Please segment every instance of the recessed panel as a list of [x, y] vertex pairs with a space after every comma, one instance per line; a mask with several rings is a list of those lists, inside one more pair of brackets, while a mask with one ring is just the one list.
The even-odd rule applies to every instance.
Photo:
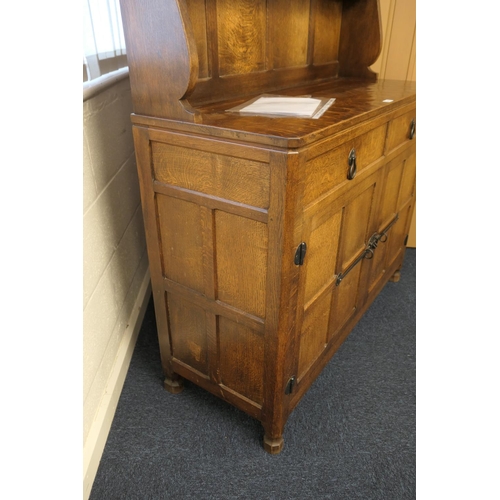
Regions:
[[389, 123], [386, 142], [386, 151], [387, 153], [409, 139], [411, 122], [415, 117], [416, 111], [413, 110], [394, 119]]
[[220, 76], [239, 74], [245, 74], [265, 70], [266, 64], [266, 0], [241, 0], [237, 2], [233, 0], [217, 0], [218, 45], [219, 71]]
[[221, 316], [218, 318], [219, 332], [219, 364], [221, 383], [238, 393], [259, 404], [263, 403], [263, 377], [264, 355], [264, 345], [262, 335], [249, 328]]
[[330, 311], [331, 291], [325, 294], [311, 305], [304, 313], [300, 342], [299, 365], [298, 371], [300, 377], [304, 375], [307, 370], [323, 351], [327, 343], [328, 323]]
[[264, 318], [266, 301], [266, 283], [268, 236], [267, 225], [253, 220], [220, 211], [215, 211], [215, 222], [217, 285], [217, 298], [221, 301], [256, 316]]
[[194, 368], [204, 374], [208, 374], [207, 363], [207, 346], [206, 323], [206, 314], [204, 310], [172, 294], [167, 294], [167, 302], [169, 322], [172, 343], [173, 357]]
[[342, 271], [365, 247], [368, 239], [371, 235], [367, 234], [372, 205], [374, 190], [374, 185], [369, 185], [371, 186], [346, 205], [342, 230]]
[[157, 194], [156, 198], [159, 230], [161, 241], [161, 257], [164, 276], [180, 284], [203, 293], [204, 289], [203, 278], [203, 245], [200, 207], [196, 204], [171, 197]]
[[154, 173], [155, 179], [165, 184], [179, 187], [258, 207], [267, 208], [269, 204], [269, 165], [251, 160], [194, 149], [157, 142], [152, 142]]
[[336, 270], [336, 266], [339, 234], [342, 212], [340, 211], [331, 216], [323, 223], [312, 231], [308, 243], [306, 258], [306, 266], [305, 295], [304, 300], [306, 304], [323, 287], [332, 280]]
[[316, 2], [317, 10], [315, 14], [314, 45], [314, 52], [313, 63], [317, 65], [322, 64], [330, 63], [338, 61], [339, 42], [341, 22], [342, 0], [330, 0], [328, 1]]
[[386, 138], [387, 125], [385, 124], [371, 130], [365, 134], [356, 138], [353, 142], [356, 152], [358, 172], [362, 170], [383, 155], [385, 136]]
[[350, 317], [355, 313], [358, 294], [358, 289], [361, 266], [361, 262], [349, 273], [344, 277], [340, 284], [333, 289], [332, 318], [330, 328], [330, 335], [334, 336]]
[[301, 66], [305, 66], [307, 63], [310, 15], [310, 0], [273, 0], [274, 9], [272, 19], [272, 39], [273, 61], [274, 69]]
[[[368, 286], [368, 292], [370, 292], [376, 285], [386, 269], [386, 265], [387, 251], [388, 248], [387, 243], [380, 243], [374, 253], [374, 255], [370, 262], [364, 262], [365, 266], [370, 266], [370, 276]], [[388, 237], [390, 237], [390, 231]]]

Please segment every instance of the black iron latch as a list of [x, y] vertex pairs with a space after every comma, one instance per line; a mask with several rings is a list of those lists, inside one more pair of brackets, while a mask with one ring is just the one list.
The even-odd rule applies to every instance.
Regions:
[[351, 264], [344, 272], [337, 275], [336, 282], [336, 286], [340, 285], [340, 284], [343, 279], [361, 260], [366, 259], [372, 259], [374, 255], [374, 251], [377, 247], [379, 242], [385, 243], [388, 240], [387, 233], [389, 230], [399, 219], [399, 213], [397, 213], [395, 217], [387, 227], [380, 233], [374, 233], [370, 238], [364, 250]]
[[286, 386], [285, 390], [285, 394], [288, 395], [292, 393], [296, 380], [295, 376], [292, 376], [289, 380]]
[[304, 259], [306, 254], [307, 246], [305, 242], [301, 242], [298, 246], [295, 253], [294, 262], [295, 265], [303, 265]]

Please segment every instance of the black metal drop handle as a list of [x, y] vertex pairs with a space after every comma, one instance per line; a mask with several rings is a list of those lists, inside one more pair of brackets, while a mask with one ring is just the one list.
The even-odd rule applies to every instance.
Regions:
[[347, 176], [348, 180], [352, 180], [355, 177], [357, 169], [356, 160], [356, 153], [354, 148], [350, 151], [348, 159], [349, 168]]
[[411, 141], [414, 137], [416, 128], [415, 119], [412, 119], [411, 123], [410, 124], [410, 129], [409, 138]]

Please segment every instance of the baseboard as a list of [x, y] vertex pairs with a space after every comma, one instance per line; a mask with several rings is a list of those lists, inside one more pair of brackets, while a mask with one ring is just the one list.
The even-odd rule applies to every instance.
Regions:
[[87, 500], [89, 497], [116, 409], [130, 363], [136, 342], [149, 301], [151, 294], [150, 274], [148, 270], [143, 280], [126, 329], [101, 402], [94, 421], [91, 427], [84, 446], [83, 462], [84, 464], [83, 499]]

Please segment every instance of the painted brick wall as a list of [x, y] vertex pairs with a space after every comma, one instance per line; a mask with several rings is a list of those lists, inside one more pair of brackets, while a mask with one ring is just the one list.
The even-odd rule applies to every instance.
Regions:
[[84, 363], [83, 386], [84, 414], [84, 442], [86, 440], [102, 399], [139, 292], [148, 270], [144, 231], [130, 117], [132, 111], [129, 79], [126, 77], [83, 103], [83, 186], [84, 190], [83, 217], [83, 259], [83, 311], [84, 328], [83, 349]]

